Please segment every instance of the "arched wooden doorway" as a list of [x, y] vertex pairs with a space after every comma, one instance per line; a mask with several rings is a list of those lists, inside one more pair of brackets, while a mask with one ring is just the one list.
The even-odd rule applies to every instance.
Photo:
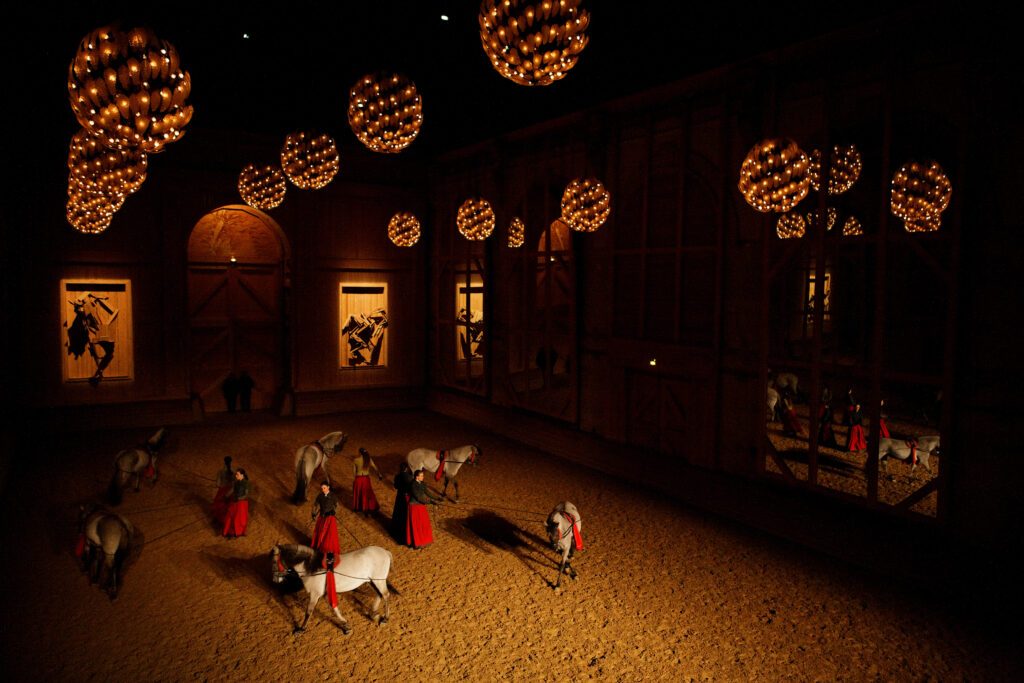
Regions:
[[[229, 408], [223, 387], [226, 379], [246, 373], [252, 378], [251, 410], [278, 409], [290, 383], [287, 348], [287, 328], [285, 294], [289, 253], [287, 240], [277, 223], [261, 211], [245, 206], [233, 205], [219, 208], [205, 215], [194, 227], [188, 243], [188, 267], [189, 383], [192, 396], [200, 400], [205, 412], [224, 412]], [[243, 409], [245, 403], [239, 398], [238, 409]]]

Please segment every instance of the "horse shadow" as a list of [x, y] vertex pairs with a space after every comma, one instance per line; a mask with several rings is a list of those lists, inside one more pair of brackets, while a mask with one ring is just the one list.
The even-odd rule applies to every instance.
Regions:
[[[823, 450], [819, 449], [818, 456], [818, 463], [819, 467], [841, 477], [853, 478], [857, 477], [862, 468], [839, 457], [830, 454]], [[801, 463], [805, 465], [809, 463], [809, 454], [807, 450], [801, 449], [796, 449], [779, 452], [785, 460]]]
[[550, 568], [552, 563], [539, 560], [534, 557], [538, 550], [548, 546], [547, 541], [540, 536], [491, 511], [477, 508], [472, 511], [468, 517], [460, 520], [446, 518], [443, 525], [446, 531], [463, 541], [487, 553], [493, 552], [492, 548], [511, 553], [536, 575], [544, 579], [537, 567]]

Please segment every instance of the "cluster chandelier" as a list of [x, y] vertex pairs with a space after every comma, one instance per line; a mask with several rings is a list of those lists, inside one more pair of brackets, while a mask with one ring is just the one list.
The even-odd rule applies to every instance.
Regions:
[[580, 54], [589, 42], [586, 33], [591, 16], [580, 0], [542, 0], [536, 3], [525, 0], [482, 0], [479, 15], [480, 38], [485, 53], [498, 73], [519, 85], [548, 85], [563, 78], [575, 65]]
[[794, 239], [801, 238], [806, 232], [806, 222], [804, 218], [796, 213], [787, 213], [779, 216], [776, 226], [776, 230], [777, 236], [781, 239]]
[[333, 180], [339, 169], [339, 158], [335, 141], [328, 135], [301, 131], [288, 134], [280, 153], [282, 170], [289, 180], [300, 189], [321, 189]]
[[388, 226], [388, 237], [396, 246], [403, 247], [413, 247], [418, 241], [421, 234], [421, 229], [419, 221], [412, 213], [404, 212], [398, 212], [390, 220]]
[[238, 186], [239, 194], [246, 204], [254, 208], [265, 210], [276, 208], [283, 202], [287, 186], [285, 177], [279, 169], [271, 164], [259, 168], [254, 164], [249, 164], [244, 168], [239, 177]]
[[593, 232], [603, 225], [610, 213], [610, 195], [601, 182], [594, 178], [578, 179], [570, 182], [565, 189], [561, 201], [561, 216], [571, 229], [581, 232]]
[[466, 200], [457, 210], [456, 224], [459, 231], [466, 239], [477, 241], [485, 239], [491, 235], [495, 226], [495, 215], [489, 202], [481, 198], [472, 198]]
[[808, 157], [793, 140], [786, 138], [773, 138], [760, 141], [752, 147], [741, 166], [738, 187], [749, 205], [758, 211], [783, 213], [790, 210], [808, 194], [810, 182], [809, 163]]
[[522, 220], [517, 217], [513, 217], [508, 227], [507, 240], [508, 247], [513, 248], [518, 248], [523, 246], [525, 239], [525, 226]]
[[903, 219], [907, 232], [933, 232], [941, 227], [941, 214], [948, 206], [952, 191], [951, 183], [940, 165], [934, 161], [917, 162], [910, 161], [897, 170], [892, 180], [891, 188], [891, 214]]
[[[841, 146], [837, 145], [833, 147], [829, 170], [828, 195], [841, 195], [853, 186], [859, 177], [862, 167], [861, 155], [855, 145]], [[816, 191], [820, 191], [821, 161], [822, 154], [820, 150], [814, 149], [811, 154], [811, 162], [809, 172], [811, 188]]]
[[361, 143], [371, 150], [380, 153], [397, 153], [409, 146], [419, 134], [423, 119], [421, 98], [414, 83], [402, 74], [382, 72], [365, 76], [350, 89], [348, 112], [348, 120], [351, 128]]

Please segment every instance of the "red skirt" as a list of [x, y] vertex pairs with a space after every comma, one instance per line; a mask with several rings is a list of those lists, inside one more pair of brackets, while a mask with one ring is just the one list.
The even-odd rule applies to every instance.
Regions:
[[413, 548], [420, 548], [429, 545], [433, 541], [430, 519], [425, 505], [420, 503], [410, 501], [408, 505], [408, 510], [406, 528], [406, 544]]
[[880, 433], [882, 437], [886, 438], [890, 438], [890, 433], [886, 423], [884, 419], [880, 417], [879, 422]]
[[334, 515], [320, 515], [317, 519], [312, 540], [312, 547], [324, 553], [333, 553], [336, 555], [340, 555], [340, 546], [338, 530], [336, 518]]
[[245, 534], [248, 520], [248, 501], [244, 499], [243, 500], [230, 502], [227, 506], [223, 531], [223, 536], [241, 536]]
[[212, 513], [216, 521], [222, 524], [224, 524], [228, 509], [227, 495], [231, 492], [233, 487], [229, 485], [218, 488], [211, 507]]
[[867, 444], [862, 425], [854, 425], [849, 429], [848, 444], [848, 452], [854, 452], [867, 450]]
[[368, 475], [355, 476], [353, 487], [353, 498], [352, 507], [355, 512], [371, 512], [379, 510], [379, 505], [374, 493], [370, 479]]

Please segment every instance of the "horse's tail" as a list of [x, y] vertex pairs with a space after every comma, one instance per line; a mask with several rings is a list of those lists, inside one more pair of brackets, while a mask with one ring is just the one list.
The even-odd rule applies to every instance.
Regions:
[[306, 500], [306, 490], [308, 486], [308, 479], [305, 470], [305, 458], [304, 453], [296, 460], [296, 487], [292, 497], [294, 503], [299, 503]]
[[119, 463], [115, 462], [114, 470], [107, 491], [107, 500], [111, 505], [116, 506], [120, 504], [123, 500], [123, 489], [120, 480], [120, 468]]

